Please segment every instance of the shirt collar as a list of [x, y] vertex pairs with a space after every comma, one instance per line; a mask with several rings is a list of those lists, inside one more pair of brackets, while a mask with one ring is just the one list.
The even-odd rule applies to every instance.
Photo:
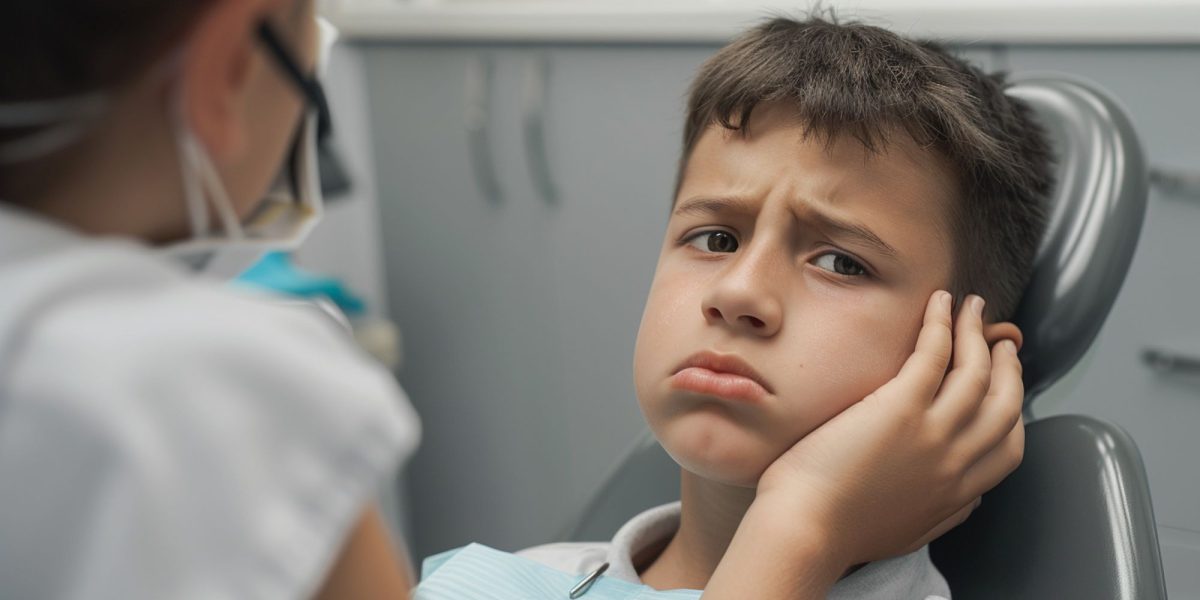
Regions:
[[[869, 563], [837, 582], [827, 597], [832, 600], [892, 600], [899, 598], [949, 597], [949, 591], [944, 580], [929, 558], [927, 546], [905, 555]], [[618, 530], [610, 543], [606, 559], [610, 566], [604, 575], [632, 583], [642, 583], [632, 559], [653, 545], [659, 545], [678, 531], [681, 514], [681, 503], [677, 501], [646, 510], [637, 515]]]
[[637, 515], [618, 530], [609, 547], [607, 561], [610, 566], [605, 575], [633, 583], [642, 583], [633, 561], [633, 557], [637, 556], [646, 548], [673, 536], [680, 526], [681, 503], [677, 501], [646, 510]]

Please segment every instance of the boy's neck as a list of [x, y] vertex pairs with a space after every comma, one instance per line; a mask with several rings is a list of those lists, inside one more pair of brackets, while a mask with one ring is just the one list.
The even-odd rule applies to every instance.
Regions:
[[755, 489], [716, 483], [682, 469], [681, 490], [681, 516], [679, 530], [659, 556], [641, 572], [642, 582], [656, 589], [704, 589], [731, 542], [742, 519], [755, 498]]

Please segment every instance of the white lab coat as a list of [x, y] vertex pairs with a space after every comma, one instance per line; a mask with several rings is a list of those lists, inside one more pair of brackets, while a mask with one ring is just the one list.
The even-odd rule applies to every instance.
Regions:
[[417, 443], [420, 429], [412, 409], [391, 375], [366, 357], [333, 322], [305, 309], [275, 306], [261, 298], [197, 280], [154, 251], [130, 242], [85, 238], [0, 204], [0, 598], [80, 598], [147, 599], [306, 598], [316, 590], [354, 521]]

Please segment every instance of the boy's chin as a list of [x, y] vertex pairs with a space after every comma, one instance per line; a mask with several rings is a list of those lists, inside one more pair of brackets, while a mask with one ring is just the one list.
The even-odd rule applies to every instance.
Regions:
[[761, 475], [782, 452], [770, 446], [761, 433], [728, 423], [719, 424], [707, 423], [686, 423], [676, 422], [655, 433], [660, 443], [674, 460], [685, 470], [699, 477], [721, 484], [752, 488], [756, 486]]

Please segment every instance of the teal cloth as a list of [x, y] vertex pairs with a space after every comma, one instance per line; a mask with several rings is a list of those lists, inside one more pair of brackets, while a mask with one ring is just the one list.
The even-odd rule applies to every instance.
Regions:
[[[564, 573], [527, 558], [504, 552], [479, 544], [470, 545], [432, 556], [424, 561], [422, 567], [422, 581], [415, 591], [414, 600], [490, 600], [494, 599], [563, 600], [584, 575]], [[698, 600], [702, 593], [698, 590], [675, 590], [659, 591], [647, 586], [601, 576], [579, 600]]]
[[235, 283], [259, 288], [263, 288], [290, 296], [302, 298], [326, 298], [336, 304], [341, 311], [350, 317], [361, 316], [365, 311], [365, 305], [363, 300], [352, 292], [338, 279], [302, 270], [292, 263], [290, 255], [283, 251], [268, 252], [254, 265], [235, 279]]

